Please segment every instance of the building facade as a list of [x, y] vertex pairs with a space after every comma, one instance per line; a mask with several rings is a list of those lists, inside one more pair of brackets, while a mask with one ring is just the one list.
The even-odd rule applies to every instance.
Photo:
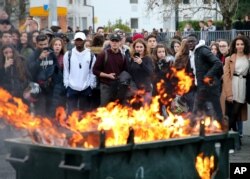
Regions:
[[[176, 15], [178, 15], [178, 21], [189, 20], [205, 20], [210, 19], [217, 20], [221, 20], [222, 16], [216, 11], [210, 9], [218, 9], [217, 5], [216, 0], [182, 0], [182, 1], [177, 8], [168, 5], [168, 8], [166, 8], [165, 4], [169, 4], [169, 0], [165, 0], [159, 1], [159, 4], [149, 12], [147, 9], [146, 0], [123, 0], [118, 2], [117, 0], [110, 0], [106, 1], [100, 0], [92, 0], [92, 4], [95, 8], [95, 26], [107, 26], [109, 22], [114, 23], [117, 19], [122, 19], [124, 23], [128, 25], [133, 29], [139, 31], [143, 29], [150, 31], [154, 28], [158, 29], [162, 28], [169, 31], [175, 31], [176, 25]], [[161, 13], [165, 10], [163, 9], [167, 10], [167, 14]], [[175, 12], [178, 11], [178, 14]]]
[[106, 1], [100, 0], [92, 0], [92, 3], [95, 8], [95, 25], [96, 27], [101, 26], [106, 26], [110, 23], [114, 24], [117, 20], [121, 19], [123, 23], [127, 25], [132, 29], [138, 31], [142, 29], [148, 30], [150, 31], [154, 28], [159, 28], [163, 27], [163, 22], [162, 17], [158, 17], [157, 15], [150, 13], [146, 12], [146, 7], [145, 0], [121, 0], [123, 1], [111, 0]]
[[[202, 20], [206, 21], [209, 19], [217, 21], [218, 20], [222, 20], [222, 16], [221, 15], [218, 11], [219, 11], [219, 8], [217, 3], [216, 0], [182, 0], [182, 2], [177, 6], [172, 6], [172, 10], [169, 16], [164, 18], [164, 29], [168, 29], [173, 32], [176, 28], [176, 18], [180, 21], [195, 20], [199, 21]], [[167, 4], [169, 0], [163, 0], [163, 4]]]
[[80, 30], [87, 29], [91, 26], [93, 27], [94, 25], [94, 6], [91, 5], [91, 0], [67, 0], [68, 6], [67, 4], [68, 10], [67, 18], [68, 20], [68, 26], [72, 27], [74, 31], [75, 30], [79, 28]]
[[[159, 5], [157, 2], [155, 7], [150, 11], [147, 10], [146, 0], [123, 0], [119, 1], [115, 0], [57, 0], [57, 6], [58, 24], [66, 31], [68, 25], [74, 29], [72, 30], [80, 29], [78, 30], [88, 29], [91, 25], [94, 30], [99, 26], [107, 26], [111, 23], [112, 24], [121, 19], [123, 23], [127, 25], [132, 29], [140, 32], [142, 29], [150, 31], [154, 28], [158, 29], [162, 28], [166, 31], [175, 31], [177, 18], [179, 21], [188, 20], [205, 20], [209, 19], [216, 20], [221, 20], [222, 16], [216, 11], [210, 9], [219, 9], [216, 0], [182, 0], [178, 7], [169, 5], [170, 0], [159, 0]], [[28, 14], [34, 16], [40, 23], [42, 28], [48, 28], [48, 16], [50, 8], [49, 5], [52, 0], [27, 0], [23, 1], [19, 0], [0, 0], [1, 7], [8, 10], [11, 14], [10, 15], [13, 22], [22, 24]], [[20, 7], [25, 3], [26, 11], [20, 10], [25, 6]], [[7, 7], [8, 3], [13, 5]], [[167, 15], [161, 12], [165, 12], [167, 10]]]

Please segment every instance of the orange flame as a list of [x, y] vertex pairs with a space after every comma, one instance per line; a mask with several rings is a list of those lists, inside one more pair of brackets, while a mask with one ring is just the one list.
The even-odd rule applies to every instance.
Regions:
[[[169, 117], [166, 120], [161, 114], [159, 101], [165, 104], [172, 100], [167, 94], [164, 88], [164, 80], [157, 84], [157, 87], [160, 95], [153, 98], [151, 104], [142, 106], [136, 110], [128, 106], [123, 106], [115, 102], [110, 103], [105, 107], [98, 108], [94, 111], [84, 114], [79, 111], [75, 111], [68, 117], [64, 109], [59, 107], [56, 112], [56, 120], [34, 116], [29, 113], [28, 108], [20, 99], [11, 96], [9, 93], [2, 89], [0, 89], [0, 118], [6, 121], [6, 123], [21, 129], [26, 130], [35, 143], [36, 142], [53, 145], [91, 148], [100, 146], [100, 135], [99, 131], [105, 131], [106, 137], [105, 142], [105, 146], [125, 145], [127, 142], [129, 134], [129, 130], [132, 126], [134, 133], [134, 142], [139, 143], [165, 139], [195, 135], [199, 135], [199, 119], [192, 119], [188, 116], [174, 115], [168, 110]], [[188, 77], [185, 77], [184, 71], [173, 71], [179, 79], [178, 88], [182, 93], [189, 91], [192, 79]], [[221, 125], [206, 118], [206, 133], [221, 132]], [[141, 99], [133, 99], [129, 102], [137, 102]], [[139, 91], [138, 94], [143, 93]]]
[[31, 115], [28, 111], [28, 106], [22, 102], [22, 100], [18, 98], [12, 97], [7, 91], [0, 89], [0, 118], [4, 118], [4, 119], [7, 123], [8, 124], [12, 125], [17, 128], [25, 129], [32, 135], [36, 135], [32, 137], [35, 138], [45, 144], [59, 145], [61, 145], [56, 142], [63, 143], [64, 143], [65, 135], [65, 134], [58, 132], [49, 119], [45, 118], [44, 119], [37, 117]]
[[193, 78], [188, 75], [185, 73], [185, 69], [179, 70], [174, 69], [176, 68], [172, 68], [172, 70], [174, 74], [178, 79], [177, 92], [175, 92], [179, 95], [182, 95], [188, 92], [189, 92], [190, 89], [193, 83]]
[[201, 178], [202, 179], [210, 179], [214, 171], [215, 167], [215, 160], [214, 156], [207, 157], [207, 156], [205, 157], [203, 153], [200, 153], [196, 158], [196, 162], [195, 166], [198, 173]]

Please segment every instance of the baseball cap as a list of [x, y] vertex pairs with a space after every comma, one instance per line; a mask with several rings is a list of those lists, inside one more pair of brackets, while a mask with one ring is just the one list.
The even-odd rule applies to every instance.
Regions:
[[115, 40], [120, 41], [121, 39], [120, 35], [118, 34], [111, 34], [109, 39], [112, 41], [113, 40]]
[[84, 33], [82, 32], [77, 32], [74, 37], [74, 41], [75, 40], [77, 39], [86, 40], [86, 37]]

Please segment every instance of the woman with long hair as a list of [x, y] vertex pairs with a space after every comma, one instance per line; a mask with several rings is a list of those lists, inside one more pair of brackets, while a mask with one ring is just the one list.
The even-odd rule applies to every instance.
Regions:
[[212, 42], [214, 43], [211, 43], [210, 47], [211, 51], [216, 57], [220, 58], [221, 55], [219, 49], [219, 44], [216, 42]]
[[175, 57], [176, 57], [174, 65], [177, 70], [185, 69], [186, 72], [191, 72], [191, 69], [189, 55], [189, 51], [188, 44], [186, 40], [183, 40], [181, 43], [180, 49], [179, 50], [176, 54]]
[[[183, 41], [182, 39], [181, 45], [178, 52], [176, 53], [176, 57], [175, 62], [173, 66], [178, 70], [185, 70], [185, 73], [192, 77], [194, 79], [193, 69], [192, 71], [189, 55], [189, 49], [187, 41], [184, 39]], [[189, 92], [180, 97], [177, 96], [176, 100], [174, 100], [178, 102], [178, 104], [182, 104], [184, 105], [179, 105], [179, 107], [183, 107], [184, 108], [178, 111], [184, 112], [188, 112], [187, 111], [191, 112], [193, 109], [195, 93], [195, 90], [194, 85], [195, 87], [194, 83]], [[188, 110], [187, 108], [188, 106]]]
[[34, 52], [34, 48], [32, 47], [31, 42], [32, 41], [31, 36], [30, 34], [26, 32], [22, 32], [20, 38], [20, 54], [25, 57], [26, 60], [28, 60], [28, 59], [33, 52]]
[[132, 79], [135, 83], [136, 88], [139, 90], [143, 90], [144, 94], [142, 95], [144, 102], [144, 104], [148, 104], [151, 102], [152, 92], [152, 78], [154, 70], [153, 63], [153, 61], [149, 55], [146, 42], [142, 39], [138, 39], [133, 42], [132, 49], [132, 58], [131, 62], [129, 66], [129, 72], [132, 78]]
[[29, 78], [28, 72], [26, 66], [25, 60], [18, 53], [13, 46], [9, 45], [6, 45], [1, 48], [0, 55], [0, 67], [1, 83], [1, 87], [2, 87], [8, 91], [13, 95], [17, 97], [22, 97], [24, 89], [28, 86]]
[[57, 62], [58, 64], [59, 70], [63, 70], [63, 58], [65, 51], [63, 39], [59, 38], [60, 37], [57, 37], [53, 38], [50, 44], [50, 48], [52, 49], [54, 53], [57, 58]]
[[[155, 77], [153, 79], [153, 95], [157, 95], [159, 94], [157, 90], [157, 83], [158, 83], [162, 80], [164, 80], [166, 88], [166, 92], [167, 92], [169, 97], [171, 97], [170, 93], [169, 93], [168, 89], [173, 89], [172, 86], [171, 81], [167, 79], [166, 78], [167, 74], [170, 74], [171, 72], [171, 68], [174, 62], [174, 58], [169, 52], [168, 48], [163, 44], [157, 44], [155, 48], [153, 50], [152, 56], [154, 60], [154, 75]], [[159, 100], [159, 101], [161, 105], [161, 112], [164, 117], [167, 117], [166, 107], [163, 103], [162, 99]]]
[[31, 44], [35, 50], [37, 45], [36, 37], [41, 33], [37, 30], [30, 33], [32, 39], [31, 40]]
[[165, 78], [166, 74], [166, 73], [170, 72], [170, 69], [173, 64], [175, 59], [170, 53], [167, 47], [163, 44], [157, 44], [157, 45], [153, 50], [152, 56], [154, 61], [154, 69], [155, 73], [154, 84], [154, 90], [153, 94], [156, 94], [156, 83], [160, 81], [161, 79]]
[[170, 45], [170, 47], [172, 55], [174, 55], [174, 57], [179, 50], [181, 45], [181, 42], [178, 40], [174, 39], [173, 40]]
[[242, 129], [241, 122], [236, 122], [239, 121], [246, 120], [247, 118], [246, 91], [247, 93], [246, 87], [246, 83], [247, 79], [246, 77], [249, 72], [250, 62], [249, 56], [250, 50], [249, 40], [244, 36], [238, 36], [233, 40], [231, 44], [230, 51], [231, 56], [227, 57], [225, 61], [223, 80], [223, 95], [226, 100], [226, 109], [225, 113], [229, 118], [229, 129], [237, 131], [242, 135]]
[[64, 67], [63, 63], [63, 59], [65, 51], [63, 39], [59, 38], [60, 37], [56, 37], [52, 39], [50, 43], [50, 47], [52, 50], [57, 59], [56, 71], [54, 76], [53, 77], [54, 86], [53, 90], [52, 99], [52, 103], [50, 109], [51, 110], [50, 112], [51, 114], [55, 114], [55, 112], [56, 108], [60, 106], [65, 107], [66, 105], [66, 99], [65, 97], [66, 93], [65, 88], [63, 82], [63, 71]]

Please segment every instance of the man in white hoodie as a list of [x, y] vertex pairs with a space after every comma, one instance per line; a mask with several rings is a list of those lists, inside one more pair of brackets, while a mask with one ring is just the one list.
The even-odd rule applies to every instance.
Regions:
[[91, 109], [91, 103], [92, 89], [96, 87], [96, 76], [93, 74], [92, 69], [97, 58], [91, 53], [90, 49], [84, 47], [84, 45], [86, 38], [85, 34], [82, 32], [77, 32], [74, 37], [75, 46], [72, 50], [65, 53], [64, 58], [64, 84], [67, 90], [66, 97], [67, 95], [67, 105], [69, 114], [75, 110], [79, 110], [88, 111]]

